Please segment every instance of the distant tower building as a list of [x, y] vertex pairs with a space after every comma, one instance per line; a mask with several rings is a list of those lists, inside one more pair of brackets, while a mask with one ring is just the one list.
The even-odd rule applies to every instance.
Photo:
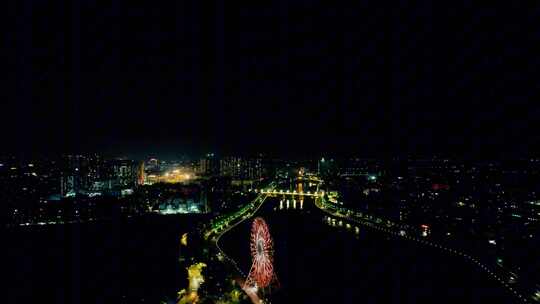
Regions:
[[61, 178], [61, 196], [65, 197], [68, 196], [74, 196], [77, 190], [76, 176], [72, 175], [63, 175]]
[[317, 164], [317, 174], [320, 175], [321, 175], [321, 171], [322, 167], [323, 166], [325, 161], [324, 157], [320, 159]]
[[231, 174], [230, 170], [229, 169], [230, 167], [229, 162], [229, 158], [227, 157], [220, 160], [220, 175], [225, 176], [230, 176]]
[[62, 160], [61, 165], [60, 192], [61, 196], [74, 196], [83, 189], [87, 187], [90, 179], [91, 175], [86, 157], [79, 155], [65, 155]]
[[262, 160], [260, 158], [257, 158], [250, 160], [250, 164], [248, 168], [249, 168], [248, 174], [250, 179], [258, 179], [262, 178], [263, 174]]
[[236, 179], [241, 178], [242, 172], [243, 167], [241, 158], [236, 157], [227, 157], [220, 160], [220, 175], [225, 176], [229, 176]]
[[198, 169], [198, 173], [202, 175], [204, 175], [206, 174], [208, 165], [206, 160], [205, 158], [201, 158], [199, 161]]
[[138, 185], [143, 185], [145, 182], [145, 172], [144, 161], [142, 161], [139, 163], [138, 174]]
[[227, 157], [220, 160], [220, 176], [228, 176], [234, 179], [247, 179], [252, 180], [259, 179], [263, 176], [262, 164], [262, 160], [259, 158], [254, 158], [248, 159], [237, 157]]
[[327, 176], [335, 174], [337, 170], [337, 167], [333, 159], [327, 160], [323, 157], [318, 163], [318, 174], [321, 176]]
[[158, 159], [154, 158], [151, 158], [148, 163], [148, 169], [155, 171], [159, 171], [159, 163]]
[[214, 175], [218, 175], [220, 170], [220, 163], [217, 158], [216, 158], [214, 153], [208, 153], [205, 157], [200, 159], [199, 164], [199, 174], [210, 176]]
[[87, 181], [87, 188], [91, 188], [94, 184], [105, 177], [104, 166], [103, 159], [98, 155], [95, 154], [88, 157], [88, 165], [86, 169], [86, 174], [88, 178]]
[[118, 185], [132, 187], [137, 183], [138, 179], [138, 171], [137, 173], [135, 162], [131, 160], [114, 160], [113, 163], [113, 167], [114, 177], [116, 180]]

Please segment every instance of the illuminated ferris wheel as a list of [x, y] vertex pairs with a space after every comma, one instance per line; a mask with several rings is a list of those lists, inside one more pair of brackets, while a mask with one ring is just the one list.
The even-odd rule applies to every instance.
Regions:
[[269, 229], [265, 221], [260, 217], [258, 217], [253, 220], [251, 231], [251, 241], [250, 248], [253, 262], [247, 278], [244, 285], [244, 288], [264, 288], [270, 285], [274, 280], [277, 282], [273, 266], [273, 241], [270, 235]]

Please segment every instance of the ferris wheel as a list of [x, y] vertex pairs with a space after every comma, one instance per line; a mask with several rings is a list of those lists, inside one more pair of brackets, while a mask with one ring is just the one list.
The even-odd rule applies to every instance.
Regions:
[[258, 217], [253, 220], [251, 231], [251, 238], [250, 249], [253, 262], [247, 278], [244, 284], [244, 288], [252, 288], [256, 289], [268, 287], [273, 281], [278, 282], [274, 272], [273, 261], [273, 241], [270, 235], [269, 229], [265, 221], [260, 217]]

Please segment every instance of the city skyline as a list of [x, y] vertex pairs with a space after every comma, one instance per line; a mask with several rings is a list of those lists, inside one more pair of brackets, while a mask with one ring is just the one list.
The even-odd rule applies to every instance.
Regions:
[[[362, 298], [366, 293], [381, 299], [408, 291], [416, 298], [429, 297], [429, 290], [436, 299], [455, 283], [468, 293], [451, 293], [450, 298], [476, 304], [476, 298], [503, 303], [533, 303], [540, 298], [537, 268], [538, 245], [540, 159], [526, 159], [514, 161], [466, 161], [455, 159], [373, 159], [324, 157], [299, 160], [267, 157], [258, 155], [252, 157], [226, 156], [208, 153], [196, 159], [161, 160], [153, 157], [142, 161], [112, 158], [97, 154], [85, 155], [63, 155], [57, 158], [20, 159], [12, 156], [0, 158], [1, 216], [2, 228], [11, 231], [8, 252], [24, 251], [16, 259], [21, 266], [28, 258], [42, 269], [52, 261], [28, 252], [16, 236], [21, 234], [32, 239], [44, 233], [51, 233], [45, 246], [35, 239], [31, 244], [46, 250], [65, 249], [52, 257], [54, 266], [74, 272], [75, 281], [89, 291], [94, 277], [117, 267], [125, 269], [100, 283], [99, 288], [85, 297], [101, 297], [106, 289], [114, 286], [114, 291], [106, 299], [128, 298], [127, 302], [169, 300], [177, 292], [180, 304], [196, 297], [233, 303], [273, 299], [279, 303], [299, 298], [313, 304], [313, 299], [328, 298], [327, 291], [337, 291], [338, 302], [352, 302], [345, 296], [353, 294]], [[90, 255], [83, 258], [93, 268], [80, 273], [73, 267], [53, 259], [73, 258], [68, 253], [83, 247]], [[343, 280], [356, 283], [358, 270], [372, 277], [363, 287], [335, 282], [328, 286], [327, 277], [339, 273]], [[86, 247], [103, 239], [116, 243], [97, 246], [107, 253], [100, 258], [109, 261], [123, 257], [115, 266], [100, 263], [92, 254], [96, 249]], [[253, 220], [253, 226], [263, 227], [267, 245], [258, 245], [258, 234], [252, 234], [250, 245], [247, 233]], [[291, 286], [318, 284], [317, 291], [306, 293]], [[179, 271], [187, 268], [189, 285], [177, 282]], [[168, 288], [159, 292], [146, 289], [156, 280]], [[139, 253], [148, 251], [161, 253], [155, 256], [158, 266]], [[147, 275], [154, 272], [145, 266], [157, 267], [167, 276], [158, 278]], [[9, 297], [18, 299], [35, 296], [12, 292]], [[145, 242], [131, 243], [132, 229], [138, 230], [136, 238]], [[135, 274], [128, 275], [132, 263], [141, 263]], [[31, 278], [47, 276], [47, 271], [36, 270]], [[335, 266], [337, 258], [351, 264], [346, 267]], [[394, 286], [393, 294], [389, 294], [379, 284]], [[321, 268], [320, 274], [305, 276], [314, 268]], [[429, 285], [429, 289], [416, 289], [419, 282]], [[416, 272], [423, 267], [430, 269], [424, 276]], [[82, 234], [74, 238], [64, 236], [74, 231]], [[78, 290], [68, 287], [75, 297], [81, 296]], [[406, 268], [394, 259], [405, 259]], [[107, 229], [94, 236], [93, 229]], [[317, 254], [307, 255], [302, 246]], [[318, 279], [304, 284], [307, 277]], [[135, 292], [128, 289], [144, 284]], [[262, 219], [269, 224], [254, 225]], [[237, 285], [222, 284], [236, 280]], [[396, 257], [387, 252], [399, 252]], [[274, 292], [261, 290], [265, 286]], [[51, 286], [46, 290], [59, 290]]]

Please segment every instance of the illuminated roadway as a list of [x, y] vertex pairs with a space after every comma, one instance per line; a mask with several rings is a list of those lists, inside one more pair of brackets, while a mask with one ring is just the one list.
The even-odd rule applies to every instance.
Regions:
[[[238, 266], [236, 262], [231, 258], [226, 255], [219, 245], [219, 241], [224, 234], [243, 222], [257, 212], [263, 204], [268, 197], [270, 192], [274, 187], [274, 183], [271, 183], [267, 193], [262, 192], [250, 203], [235, 213], [231, 215], [226, 219], [222, 220], [221, 222], [225, 221], [224, 229], [222, 224], [217, 227], [213, 225], [211, 229], [205, 233], [205, 238], [207, 238], [212, 234], [217, 234], [212, 239], [214, 242], [216, 247], [223, 258], [230, 262], [241, 275], [245, 277], [246, 275]], [[233, 222], [232, 225], [228, 223]]]
[[525, 296], [514, 288], [495, 271], [485, 264], [479, 261], [479, 259], [461, 251], [428, 241], [413, 236], [409, 236], [405, 234], [388, 228], [388, 226], [397, 226], [393, 223], [389, 223], [387, 226], [376, 224], [354, 215], [354, 212], [328, 204], [324, 198], [315, 199], [315, 204], [319, 209], [332, 216], [344, 219], [367, 227], [373, 229], [406, 239], [410, 240], [445, 251], [448, 253], [464, 258], [469, 261], [478, 266], [490, 276], [498, 281], [509, 291], [525, 303], [530, 303]]

